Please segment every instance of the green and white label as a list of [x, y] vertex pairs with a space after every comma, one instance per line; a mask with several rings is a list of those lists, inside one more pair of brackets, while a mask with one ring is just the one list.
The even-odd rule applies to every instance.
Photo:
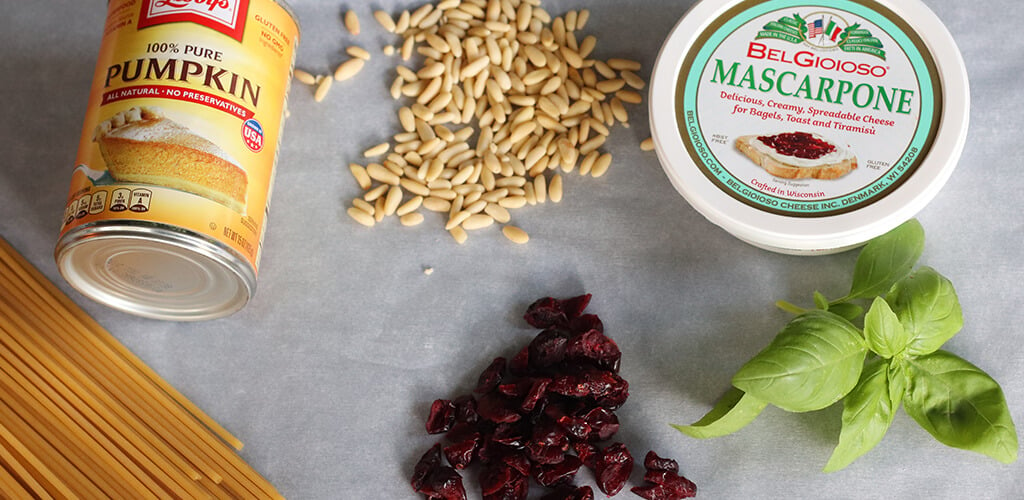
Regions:
[[[940, 91], [934, 62], [918, 36], [892, 12], [871, 0], [836, 0], [825, 2], [782, 0], [743, 2], [705, 31], [686, 58], [679, 76], [676, 106], [680, 133], [690, 155], [706, 176], [730, 196], [766, 212], [797, 217], [821, 217], [852, 211], [881, 199], [911, 176], [930, 148], [941, 112]], [[811, 141], [817, 150], [778, 146], [778, 140]]]

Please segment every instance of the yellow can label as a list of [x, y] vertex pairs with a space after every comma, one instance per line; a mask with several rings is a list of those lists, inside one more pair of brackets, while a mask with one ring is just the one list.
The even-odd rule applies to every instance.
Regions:
[[258, 267], [286, 101], [299, 33], [297, 23], [282, 5], [272, 0], [113, 0], [108, 3], [108, 15], [87, 108], [61, 234], [81, 226], [106, 221], [145, 221], [178, 227], [219, 241], [249, 261], [255, 271]]

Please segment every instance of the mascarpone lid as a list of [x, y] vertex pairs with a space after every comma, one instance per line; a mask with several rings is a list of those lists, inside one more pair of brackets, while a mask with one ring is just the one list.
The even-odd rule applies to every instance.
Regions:
[[[797, 254], [830, 253], [857, 246], [913, 217], [932, 200], [951, 175], [963, 149], [968, 128], [969, 94], [966, 67], [951, 35], [936, 15], [918, 0], [704, 0], [695, 4], [673, 29], [660, 52], [652, 74], [649, 104], [652, 134], [660, 162], [673, 185], [700, 213], [738, 238], [773, 251]], [[801, 131], [837, 147], [830, 155], [795, 157], [753, 140], [746, 149], [738, 147], [740, 137], [770, 136]]]

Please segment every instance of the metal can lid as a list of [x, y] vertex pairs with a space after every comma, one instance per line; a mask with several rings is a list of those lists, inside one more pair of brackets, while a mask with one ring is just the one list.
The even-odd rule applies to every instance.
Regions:
[[245, 306], [255, 289], [255, 274], [224, 250], [194, 236], [159, 228], [131, 226], [101, 227], [70, 234], [58, 245], [57, 256], [58, 269], [71, 286], [95, 301], [125, 312], [154, 319], [178, 321], [208, 320], [230, 315]]

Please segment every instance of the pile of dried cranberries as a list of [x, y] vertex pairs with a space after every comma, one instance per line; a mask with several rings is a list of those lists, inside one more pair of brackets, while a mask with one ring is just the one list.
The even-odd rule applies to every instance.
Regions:
[[[531, 479], [551, 490], [541, 500], [586, 500], [595, 498], [590, 486], [577, 487], [571, 483], [577, 471], [584, 465], [593, 472], [598, 488], [609, 497], [620, 492], [633, 471], [633, 457], [621, 442], [601, 447], [597, 445], [610, 439], [620, 428], [614, 411], [628, 399], [628, 383], [618, 375], [621, 353], [616, 343], [603, 334], [603, 325], [596, 315], [582, 313], [592, 297], [588, 294], [564, 300], [542, 298], [529, 306], [524, 317], [529, 324], [544, 330], [510, 359], [498, 357], [482, 372], [473, 393], [450, 400], [438, 399], [432, 403], [425, 427], [429, 434], [445, 434], [444, 445], [437, 443], [416, 463], [411, 486], [429, 499], [464, 500], [467, 496], [458, 471], [479, 463], [478, 478], [484, 500], [526, 499]], [[649, 500], [675, 500], [696, 496], [696, 485], [678, 474], [678, 464], [648, 451], [644, 461], [646, 486], [632, 487], [631, 492]]]

